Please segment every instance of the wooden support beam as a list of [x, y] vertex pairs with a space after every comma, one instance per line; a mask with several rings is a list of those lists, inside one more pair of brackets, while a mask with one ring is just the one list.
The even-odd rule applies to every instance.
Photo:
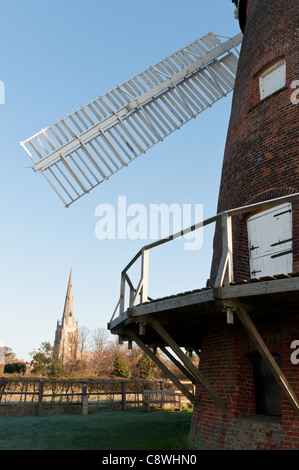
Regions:
[[139, 282], [138, 286], [135, 292], [134, 293], [133, 300], [132, 298], [132, 303], [131, 307], [134, 307], [138, 299], [138, 297], [141, 293], [143, 284], [143, 278], [141, 278]]
[[146, 323], [139, 323], [139, 335], [144, 336], [146, 333]]
[[186, 377], [189, 380], [195, 385], [196, 385], [197, 381], [193, 375], [172, 355], [164, 346], [160, 346], [161, 351], [177, 366]]
[[162, 361], [147, 347], [135, 333], [128, 331], [128, 333], [132, 339], [157, 366], [162, 370], [165, 374], [176, 386], [189, 400], [195, 406], [195, 398], [193, 394], [184, 386], [174, 374], [172, 374]]
[[224, 284], [227, 285], [233, 281], [233, 258], [232, 235], [232, 222], [231, 217], [226, 213], [221, 214], [222, 236], [222, 255], [217, 275], [215, 282], [215, 287], [221, 288]]
[[204, 377], [197, 368], [183, 352], [173, 339], [168, 333], [162, 326], [162, 325], [156, 322], [151, 323], [151, 325], [154, 329], [165, 342], [169, 346], [170, 346], [173, 351], [177, 356], [189, 370], [194, 377], [199, 381], [204, 388], [218, 405], [223, 411], [225, 408], [224, 402], [214, 389]]
[[278, 384], [284, 393], [297, 414], [299, 414], [299, 402], [295, 394], [283, 373], [273, 357], [254, 325], [250, 317], [245, 309], [239, 307], [235, 310], [237, 315], [252, 341], [261, 355], [270, 370], [273, 374]]

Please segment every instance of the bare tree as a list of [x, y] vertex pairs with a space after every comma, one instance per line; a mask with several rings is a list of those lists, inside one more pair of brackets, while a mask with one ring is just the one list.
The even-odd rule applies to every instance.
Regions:
[[109, 339], [108, 339], [110, 334], [106, 329], [102, 328], [98, 328], [93, 331], [92, 337], [93, 341], [93, 350], [97, 353], [103, 353], [108, 345]]
[[103, 376], [108, 375], [111, 367], [111, 361], [108, 353], [110, 344], [110, 333], [106, 329], [102, 328], [98, 328], [93, 331], [92, 336], [92, 344], [93, 342], [92, 351], [93, 351], [92, 356], [92, 368], [94, 372], [98, 375]]
[[84, 353], [90, 350], [91, 344], [91, 342], [90, 337], [91, 333], [89, 329], [85, 327], [80, 327], [79, 330], [79, 346], [80, 360], [83, 360]]
[[16, 359], [15, 353], [13, 351], [10, 347], [4, 346], [4, 351], [5, 363], [10, 363], [15, 361]]

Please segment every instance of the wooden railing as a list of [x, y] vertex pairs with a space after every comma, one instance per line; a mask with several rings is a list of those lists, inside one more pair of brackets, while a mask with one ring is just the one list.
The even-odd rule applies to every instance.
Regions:
[[[58, 408], [65, 412], [74, 406], [83, 414], [88, 414], [88, 408], [98, 409], [110, 408], [143, 407], [143, 390], [154, 389], [167, 390], [174, 387], [170, 381], [145, 381], [123, 380], [65, 380], [21, 378], [12, 378], [0, 377], [0, 414], [10, 414], [12, 408], [18, 415], [18, 411], [22, 414], [31, 407], [31, 413], [39, 416], [49, 413], [53, 409], [58, 413]], [[190, 381], [191, 388], [193, 386]]]
[[[120, 296], [110, 321], [111, 323], [114, 318], [119, 307], [119, 315], [121, 315], [126, 311], [125, 302], [125, 295], [126, 285], [128, 285], [130, 290], [128, 309], [135, 306], [140, 296], [140, 305], [149, 301], [148, 292], [149, 286], [148, 282], [149, 266], [149, 254], [150, 250], [161, 245], [182, 237], [187, 234], [219, 221], [221, 222], [222, 230], [222, 254], [214, 288], [221, 287], [234, 281], [233, 270], [233, 261], [232, 222], [232, 217], [251, 212], [255, 212], [268, 209], [275, 206], [288, 202], [293, 202], [299, 199], [299, 193], [293, 194], [278, 198], [237, 208], [223, 212], [189, 227], [170, 236], [159, 240], [145, 246], [138, 252], [121, 273], [121, 277]], [[128, 275], [129, 269], [141, 258], [141, 276], [136, 289]]]

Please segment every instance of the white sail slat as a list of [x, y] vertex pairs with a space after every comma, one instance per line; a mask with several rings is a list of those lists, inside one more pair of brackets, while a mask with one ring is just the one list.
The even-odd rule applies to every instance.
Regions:
[[238, 61], [238, 48], [242, 40], [242, 33], [224, 42], [213, 33], [209, 33], [134, 77], [99, 97], [21, 143], [22, 146], [34, 163], [34, 172], [40, 171], [66, 206], [68, 206], [134, 160], [173, 132], [211, 106], [233, 89]]

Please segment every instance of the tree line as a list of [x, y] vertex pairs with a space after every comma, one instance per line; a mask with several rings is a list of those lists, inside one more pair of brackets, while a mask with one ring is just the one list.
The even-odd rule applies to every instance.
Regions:
[[[32, 359], [30, 370], [25, 373], [40, 377], [63, 378], [75, 378], [79, 379], [84, 378], [107, 379], [116, 378], [149, 380], [162, 379], [167, 379], [160, 369], [148, 358], [138, 346], [134, 344], [130, 350], [126, 342], [124, 345], [119, 344], [118, 337], [114, 337], [111, 333], [103, 328], [98, 328], [92, 331], [85, 327], [81, 327], [79, 330], [78, 344], [76, 348], [71, 348], [74, 352], [72, 357], [69, 358], [68, 362], [63, 364], [59, 358], [55, 347], [48, 342], [43, 342], [39, 348], [29, 352]], [[172, 372], [179, 376], [180, 372], [169, 360], [166, 356], [160, 355], [162, 360]], [[12, 367], [14, 356], [10, 350], [10, 365], [6, 364], [9, 370], [4, 371], [4, 373], [18, 372]]]

